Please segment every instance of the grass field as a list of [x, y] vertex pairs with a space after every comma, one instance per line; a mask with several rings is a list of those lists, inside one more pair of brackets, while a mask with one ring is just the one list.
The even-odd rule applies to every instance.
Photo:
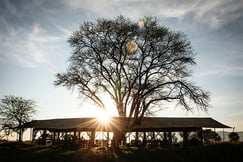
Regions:
[[133, 147], [121, 147], [119, 150], [113, 151], [109, 149], [96, 149], [98, 148], [88, 149], [72, 148], [56, 146], [44, 146], [36, 145], [28, 143], [21, 143], [23, 144], [12, 142], [5, 143], [0, 143], [0, 162], [159, 162], [157, 161], [166, 162], [225, 162], [243, 162], [243, 144], [231, 144], [227, 143], [210, 145], [204, 146], [190, 147], [173, 149], [165, 149], [159, 148], [149, 149]]

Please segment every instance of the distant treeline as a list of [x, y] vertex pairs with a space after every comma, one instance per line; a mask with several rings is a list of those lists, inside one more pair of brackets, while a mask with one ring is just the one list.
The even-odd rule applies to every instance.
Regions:
[[[222, 132], [224, 131], [216, 131], [220, 136], [223, 142], [224, 141], [229, 141], [229, 138], [228, 137], [231, 132], [226, 131]], [[243, 141], [243, 131], [240, 131], [235, 133], [239, 133], [238, 134], [240, 138], [239, 141]]]

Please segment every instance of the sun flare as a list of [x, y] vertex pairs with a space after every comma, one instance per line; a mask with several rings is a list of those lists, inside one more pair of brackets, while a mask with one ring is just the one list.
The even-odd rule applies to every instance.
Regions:
[[105, 124], [109, 122], [110, 117], [107, 111], [103, 110], [100, 110], [99, 115], [98, 113], [98, 118], [101, 123]]

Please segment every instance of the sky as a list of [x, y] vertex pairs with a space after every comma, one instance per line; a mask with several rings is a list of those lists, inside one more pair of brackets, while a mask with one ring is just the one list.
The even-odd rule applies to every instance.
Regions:
[[[77, 92], [68, 90], [64, 87], [58, 87], [54, 86], [55, 74], [64, 72], [68, 65], [68, 59], [71, 55], [72, 50], [67, 41], [71, 34], [79, 29], [80, 24], [86, 21], [94, 21], [98, 18], [102, 17], [112, 19], [120, 15], [127, 17], [134, 21], [138, 21], [141, 16], [153, 16], [157, 17], [160, 25], [166, 26], [175, 31], [180, 31], [185, 33], [190, 41], [193, 49], [196, 54], [196, 64], [191, 80], [203, 89], [209, 91], [211, 97], [210, 106], [207, 113], [196, 109], [192, 112], [188, 112], [165, 104], [163, 110], [154, 115], [159, 116], [182, 117], [211, 117], [223, 123], [235, 128], [236, 131], [243, 131], [243, 14], [243, 0], [237, 0], [137, 0], [44, 0], [0, 0], [0, 6], [0, 98], [9, 95], [21, 96], [25, 98], [35, 100], [37, 104], [37, 112], [35, 119], [65, 118], [89, 116], [95, 116], [100, 113], [99, 109], [95, 107], [92, 103], [86, 100], [80, 100], [79, 96]], [[107, 100], [108, 109], [111, 115], [117, 115], [111, 102]]]

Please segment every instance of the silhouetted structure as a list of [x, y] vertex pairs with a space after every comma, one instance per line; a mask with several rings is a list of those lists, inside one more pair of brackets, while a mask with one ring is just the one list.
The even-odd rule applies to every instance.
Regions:
[[[103, 123], [96, 118], [73, 118], [59, 119], [37, 120], [28, 123], [23, 126], [25, 128], [32, 128], [32, 141], [36, 140], [37, 134], [39, 134], [38, 141], [41, 143], [46, 143], [47, 140], [51, 140], [53, 144], [54, 143], [58, 144], [62, 143], [67, 144], [78, 144], [84, 147], [92, 147], [96, 144], [103, 144], [103, 146], [111, 146], [112, 135], [115, 131], [119, 131], [122, 125], [130, 127], [126, 130], [129, 130], [127, 138], [122, 141], [125, 143], [129, 142], [132, 144], [147, 146], [163, 146], [172, 146], [174, 136], [173, 132], [183, 132], [182, 136], [183, 140], [183, 145], [188, 145], [188, 137], [190, 132], [196, 132], [196, 137], [199, 143], [202, 143], [202, 128], [231, 128], [211, 118], [180, 118], [158, 117], [145, 117], [140, 125], [129, 125], [129, 123], [133, 123], [133, 118], [129, 120], [129, 118], [111, 117], [108, 123]], [[98, 135], [95, 133], [99, 132], [102, 140], [96, 140]], [[129, 140], [128, 138], [131, 138], [130, 134], [133, 134], [133, 140]]]

